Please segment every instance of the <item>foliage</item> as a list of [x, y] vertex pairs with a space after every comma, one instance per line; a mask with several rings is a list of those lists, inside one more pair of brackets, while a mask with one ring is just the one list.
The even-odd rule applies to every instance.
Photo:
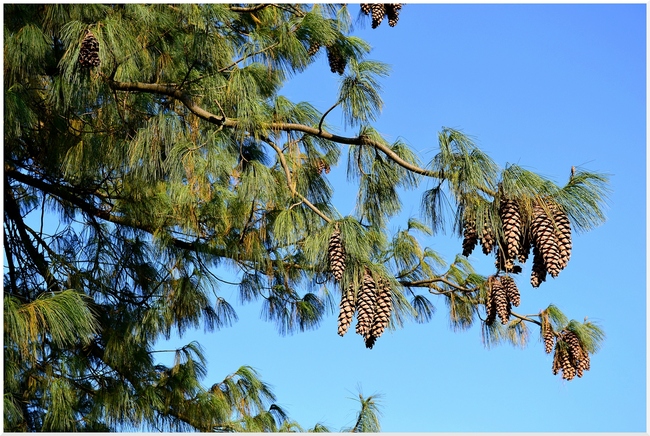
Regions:
[[[594, 324], [569, 322], [556, 307], [531, 315], [514, 314], [509, 326], [484, 324], [487, 276], [482, 275], [461, 255], [448, 262], [421, 241], [453, 227], [460, 235], [464, 218], [470, 217], [504, 235], [496, 210], [501, 199], [517, 198], [528, 215], [542, 199], [546, 208], [561, 207], [577, 231], [587, 231], [604, 221], [603, 205], [607, 197], [607, 176], [581, 169], [563, 186], [513, 164], [501, 169], [461, 131], [444, 127], [438, 135], [439, 153], [424, 167], [404, 141], [388, 142], [371, 126], [382, 110], [381, 79], [389, 73], [388, 65], [368, 58], [369, 44], [352, 35], [348, 5], [269, 4], [207, 4], [32, 5], [11, 3], [4, 6], [5, 105], [4, 232], [5, 431], [111, 431], [141, 429], [161, 431], [299, 431], [254, 369], [244, 366], [209, 388], [202, 385], [207, 366], [201, 346], [193, 342], [175, 351], [172, 366], [156, 364], [156, 341], [200, 327], [211, 333], [238, 320], [234, 306], [223, 297], [233, 271], [241, 303], [259, 302], [263, 318], [275, 324], [282, 335], [318, 327], [338, 306], [336, 299], [342, 289], [359, 289], [366, 274], [391, 289], [390, 328], [402, 327], [406, 321], [426, 322], [436, 315], [435, 298], [446, 302], [451, 328], [459, 330], [481, 322], [487, 345], [503, 341], [525, 346], [530, 325], [552, 320], [554, 330], [568, 329], [577, 335], [586, 351], [596, 352], [605, 334]], [[333, 106], [323, 112], [308, 102], [293, 102], [281, 94], [284, 83], [315, 64], [311, 48], [321, 46], [342, 55], [346, 65]], [[328, 173], [335, 166], [347, 167], [350, 186], [356, 187], [356, 212], [342, 217], [335, 208]], [[389, 225], [401, 210], [400, 191], [418, 188], [424, 179], [430, 187], [422, 192], [422, 222], [412, 217], [404, 228], [391, 233]], [[380, 431], [376, 397], [360, 397], [361, 410], [352, 431]], [[328, 242], [336, 228], [345, 247], [345, 271], [337, 284], [328, 264]], [[98, 43], [99, 66], [88, 68], [78, 62], [81, 45], [91, 33]], [[333, 134], [326, 117], [337, 106], [344, 114], [344, 127], [358, 129], [355, 136]], [[45, 216], [59, 218], [54, 229], [44, 226]], [[328, 430], [318, 423], [310, 431]]]

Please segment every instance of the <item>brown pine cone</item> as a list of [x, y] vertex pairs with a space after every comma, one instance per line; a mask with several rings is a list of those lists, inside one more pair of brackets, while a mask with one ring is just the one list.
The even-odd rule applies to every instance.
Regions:
[[370, 332], [373, 320], [376, 301], [376, 292], [374, 280], [368, 270], [365, 271], [362, 287], [357, 298], [357, 302], [356, 306], [357, 312], [357, 317], [356, 332], [365, 338]]
[[340, 231], [337, 226], [330, 237], [328, 249], [328, 253], [329, 267], [337, 282], [340, 281], [343, 275], [345, 268], [346, 257], [340, 235]]
[[351, 285], [346, 292], [342, 292], [342, 295], [340, 305], [340, 309], [338, 319], [338, 334], [343, 337], [348, 330], [355, 312], [354, 297], [354, 289]]

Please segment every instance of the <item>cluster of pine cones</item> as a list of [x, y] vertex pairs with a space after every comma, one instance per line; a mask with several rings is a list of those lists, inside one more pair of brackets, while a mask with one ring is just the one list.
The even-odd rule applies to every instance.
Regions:
[[399, 12], [402, 8], [402, 4], [371, 4], [363, 3], [360, 4], [361, 10], [365, 15], [370, 15], [372, 19], [372, 23], [371, 25], [373, 29], [378, 27], [386, 16], [388, 19], [389, 26], [394, 27], [397, 23], [399, 19]]
[[78, 60], [81, 66], [85, 68], [89, 68], [96, 67], [100, 65], [99, 51], [99, 43], [97, 39], [91, 31], [87, 30], [86, 34], [81, 44]]
[[[341, 52], [334, 46], [326, 46], [328, 62], [330, 67], [331, 72], [341, 75], [343, 74], [347, 64], [347, 60]], [[320, 50], [321, 46], [318, 42], [312, 42], [309, 47], [307, 51], [308, 55], [313, 56]]]
[[543, 334], [546, 353], [551, 352], [553, 345], [553, 340], [556, 340], [552, 371], [555, 376], [562, 370], [562, 378], [566, 380], [572, 380], [575, 376], [582, 377], [585, 371], [590, 370], [590, 360], [588, 352], [584, 349], [577, 335], [573, 332], [569, 330], [564, 330], [558, 334], [556, 339], [552, 331], [548, 330]]
[[518, 202], [512, 199], [505, 199], [500, 202], [499, 213], [503, 231], [503, 241], [497, 241], [492, 230], [488, 225], [484, 225], [480, 234], [477, 229], [475, 221], [468, 219], [463, 221], [463, 238], [462, 247], [464, 256], [468, 257], [480, 240], [484, 254], [489, 255], [496, 248], [496, 266], [498, 270], [513, 273], [521, 273], [521, 267], [513, 264], [515, 260], [523, 264], [528, 258], [531, 248], [533, 248], [533, 263], [531, 277], [531, 286], [537, 287], [546, 280], [547, 272], [554, 278], [565, 268], [569, 260], [572, 248], [570, 223], [567, 215], [557, 204], [549, 202], [536, 204], [533, 208], [531, 217], [523, 217]]
[[[376, 341], [388, 325], [393, 305], [390, 285], [384, 280], [375, 281], [369, 270], [365, 268], [362, 286], [355, 292], [353, 285], [342, 291], [338, 321], [338, 334], [343, 337], [348, 330], [356, 311], [357, 317], [356, 333], [363, 337], [367, 348], [372, 349]], [[336, 281], [340, 282], [346, 266], [346, 257], [341, 238], [340, 230], [336, 228], [330, 237], [328, 251], [328, 257], [330, 269]]]
[[486, 323], [490, 325], [493, 323], [497, 315], [500, 319], [502, 324], [507, 324], [511, 313], [511, 306], [519, 307], [520, 301], [520, 293], [513, 278], [509, 276], [500, 277], [496, 276], [491, 276], [488, 280], [488, 284], [486, 300], [486, 310], [487, 314]]

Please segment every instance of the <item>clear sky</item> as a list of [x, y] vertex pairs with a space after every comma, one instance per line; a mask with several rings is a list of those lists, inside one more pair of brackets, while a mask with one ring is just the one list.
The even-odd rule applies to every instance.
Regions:
[[[366, 395], [382, 394], [382, 431], [452, 432], [553, 431], [646, 432], [646, 422], [646, 29], [646, 5], [434, 5], [406, 4], [396, 27], [390, 28], [385, 20], [378, 29], [357, 25], [355, 33], [374, 46], [369, 58], [389, 63], [393, 73], [383, 80], [385, 108], [375, 127], [391, 141], [401, 137], [417, 151], [423, 164], [437, 152], [437, 134], [443, 126], [462, 129], [501, 166], [514, 162], [564, 184], [573, 165], [611, 175], [611, 191], [606, 223], [590, 232], [574, 235], [571, 262], [558, 277], [533, 290], [528, 283], [530, 263], [518, 280], [523, 299], [518, 313], [534, 314], [554, 303], [570, 318], [581, 320], [586, 316], [600, 324], [607, 336], [601, 351], [591, 357], [591, 370], [569, 383], [551, 374], [552, 356], [545, 353], [534, 328], [529, 346], [523, 350], [506, 345], [487, 349], [482, 344], [479, 326], [456, 334], [449, 327], [444, 300], [431, 298], [438, 310], [430, 323], [420, 325], [410, 322], [403, 329], [386, 332], [371, 351], [365, 348], [362, 339], [352, 332], [342, 338], [337, 335], [336, 313], [326, 318], [318, 330], [281, 337], [273, 324], [260, 320], [260, 304], [237, 308], [240, 319], [234, 326], [212, 333], [195, 332], [182, 338], [183, 344], [196, 339], [205, 347], [210, 369], [205, 384], [211, 385], [244, 364], [255, 367], [293, 418], [306, 428], [320, 422], [337, 431], [354, 423], [358, 388]], [[339, 76], [330, 72], [323, 52], [320, 59], [306, 73], [293, 79], [283, 93], [293, 101], [308, 101], [324, 112], [335, 102]], [[352, 212], [354, 204], [342, 165], [330, 173], [332, 184], [339, 189], [335, 203], [342, 215]], [[461, 241], [443, 234], [422, 241], [451, 261], [460, 250]], [[392, 228], [404, 227], [408, 217], [418, 216], [421, 191], [405, 194], [403, 211]], [[492, 261], [476, 249], [471, 258], [479, 273], [492, 274]], [[224, 284], [219, 293], [234, 304], [237, 290]], [[342, 126], [340, 113], [332, 112], [327, 121]], [[349, 6], [356, 19], [358, 5]]]

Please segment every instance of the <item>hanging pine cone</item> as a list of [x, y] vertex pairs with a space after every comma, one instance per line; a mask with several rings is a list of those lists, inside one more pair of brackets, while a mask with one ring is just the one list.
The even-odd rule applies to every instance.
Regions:
[[375, 283], [370, 273], [366, 270], [365, 272], [362, 286], [357, 297], [356, 310], [357, 308], [357, 317], [356, 332], [365, 338], [370, 331], [373, 322], [376, 299], [376, 294]]
[[531, 225], [531, 231], [534, 245], [538, 248], [542, 256], [546, 270], [552, 276], [556, 278], [560, 271], [560, 251], [558, 245], [558, 240], [552, 220], [547, 216], [546, 212], [542, 206], [536, 205], [533, 210], [533, 219]]
[[515, 259], [520, 250], [521, 230], [522, 225], [521, 218], [517, 201], [511, 199], [507, 199], [500, 202], [499, 213], [502, 223], [505, 242], [504, 253], [507, 260]]
[[546, 276], [547, 274], [542, 255], [541, 254], [535, 245], [533, 248], [533, 264], [531, 274], [531, 285], [536, 288], [540, 286], [540, 284], [546, 280]]
[[558, 337], [555, 348], [555, 353], [553, 365], [553, 374], [557, 374], [561, 368], [563, 373], [562, 378], [566, 380], [571, 380], [576, 376], [581, 377], [586, 370], [589, 370], [590, 364], [589, 356], [582, 346], [578, 337], [574, 332], [567, 330], [563, 330]]
[[491, 228], [486, 224], [485, 224], [483, 228], [483, 232], [481, 238], [482, 250], [484, 254], [489, 255], [492, 251], [496, 243], [496, 241]]
[[362, 3], [360, 5], [361, 10], [365, 15], [369, 15], [371, 13], [372, 9], [372, 4]]
[[87, 30], [86, 34], [81, 44], [78, 60], [81, 66], [85, 68], [89, 68], [96, 67], [100, 65], [99, 51], [99, 42], [91, 31]]
[[319, 174], [322, 174], [323, 170], [326, 174], [329, 174], [331, 170], [330, 165], [327, 164], [324, 160], [320, 159], [316, 161], [316, 168]]
[[504, 289], [509, 303], [516, 307], [518, 307], [520, 303], [520, 293], [516, 284], [513, 278], [509, 276], [505, 276], [501, 278], [501, 283]]
[[402, 8], [402, 4], [386, 4], [385, 8], [388, 21], [390, 27], [394, 27], [397, 23], [399, 19], [399, 12]]
[[369, 333], [366, 338], [366, 347], [371, 349], [375, 343], [376, 339], [380, 337], [389, 323], [390, 318], [393, 305], [392, 304], [391, 288], [388, 282], [382, 279], [378, 288], [378, 293], [376, 297], [376, 302], [372, 326]]
[[311, 42], [307, 52], [309, 56], [313, 56], [314, 55], [319, 51], [321, 47], [319, 43], [315, 42]]
[[557, 230], [557, 237], [560, 259], [558, 263], [558, 267], [560, 270], [565, 268], [570, 258], [572, 246], [570, 222], [567, 215], [558, 207], [553, 208], [553, 217]]
[[579, 378], [583, 375], [583, 371], [588, 370], [590, 365], [588, 353], [583, 348], [577, 335], [571, 331], [563, 331], [563, 339], [567, 344], [569, 348], [569, 354], [571, 363], [574, 368], [576, 368], [576, 374]]
[[346, 292], [342, 292], [342, 295], [340, 305], [340, 309], [338, 319], [338, 334], [343, 337], [348, 330], [355, 312], [354, 306], [354, 289], [351, 285]]
[[341, 75], [344, 73], [347, 62], [343, 56], [341, 55], [340, 51], [332, 47], [327, 47], [327, 56], [329, 65], [332, 72]]
[[371, 10], [372, 22], [371, 27], [374, 29], [380, 25], [386, 13], [385, 5], [380, 3], [381, 4], [371, 4]]
[[572, 365], [568, 350], [566, 349], [566, 345], [561, 343], [561, 341], [557, 341], [555, 351], [553, 366], [553, 374], [556, 375], [561, 369], [562, 373], [562, 378], [568, 381], [572, 380], [576, 374], [576, 368]]
[[328, 251], [329, 267], [334, 276], [336, 281], [340, 281], [343, 275], [345, 268], [345, 264], [346, 258], [344, 249], [341, 241], [339, 228], [337, 226], [330, 237]]
[[492, 296], [497, 314], [504, 325], [508, 323], [510, 314], [510, 304], [507, 297], [506, 291], [502, 284], [501, 280], [498, 278], [494, 278], [492, 285]]
[[545, 349], [546, 354], [550, 354], [553, 349], [554, 342], [555, 340], [555, 336], [552, 330], [549, 325], [546, 329], [544, 329], [543, 338]]
[[478, 234], [476, 228], [475, 221], [471, 220], [465, 220], [463, 223], [463, 234], [464, 238], [462, 243], [463, 253], [462, 253], [465, 257], [469, 256], [477, 244], [478, 242]]

